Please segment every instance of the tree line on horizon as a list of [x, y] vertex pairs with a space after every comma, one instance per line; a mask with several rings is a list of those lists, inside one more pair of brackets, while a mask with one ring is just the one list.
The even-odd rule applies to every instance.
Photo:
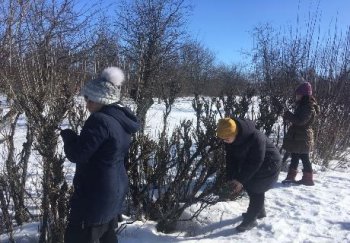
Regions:
[[[285, 109], [291, 107], [295, 85], [304, 80], [311, 82], [321, 110], [315, 128], [316, 133], [314, 161], [326, 167], [332, 159], [339, 160], [340, 165], [345, 164], [350, 145], [350, 46], [350, 31], [340, 36], [337, 32], [321, 40], [316, 16], [310, 19], [304, 32], [291, 28], [285, 34], [267, 25], [257, 26], [253, 31], [254, 46], [249, 54], [251, 61], [245, 69], [236, 64], [229, 65], [217, 64], [213, 52], [204, 46], [200, 41], [191, 39], [185, 25], [191, 9], [184, 0], [134, 0], [121, 2], [112, 15], [108, 17], [96, 7], [78, 11], [74, 0], [49, 1], [45, 0], [33, 1], [1, 0], [0, 9], [0, 92], [6, 97], [10, 112], [1, 117], [1, 131], [7, 138], [0, 143], [5, 148], [1, 154], [0, 191], [0, 233], [7, 233], [12, 237], [14, 226], [40, 220], [40, 242], [62, 242], [68, 208], [68, 200], [72, 189], [65, 176], [63, 165], [65, 158], [59, 147], [60, 143], [57, 129], [66, 118], [72, 128], [79, 131], [87, 114], [85, 108], [75, 99], [83, 82], [93, 78], [106, 66], [118, 66], [124, 70], [126, 78], [123, 88], [123, 96], [132, 99], [135, 104], [136, 113], [142, 124], [142, 129], [134, 138], [126, 163], [130, 179], [130, 190], [125, 211], [136, 219], [148, 218], [158, 222], [158, 230], [165, 232], [173, 230], [183, 211], [194, 203], [201, 205], [192, 218], [197, 216], [205, 207], [218, 201], [212, 194], [221, 186], [224, 165], [218, 166], [223, 159], [220, 142], [215, 139], [216, 120], [218, 116], [253, 117], [258, 128], [274, 138], [276, 145], [280, 143], [284, 128], [277, 125]], [[176, 97], [193, 96], [193, 111], [196, 115], [196, 121], [181, 121], [173, 132], [168, 130], [167, 121]], [[157, 138], [151, 138], [145, 131], [147, 112], [155, 102], [155, 98], [164, 101], [163, 129]], [[28, 195], [27, 181], [33, 150], [39, 155], [42, 173], [38, 185], [37, 196]], [[15, 147], [15, 133], [22, 114], [26, 120], [26, 138], [21, 148]], [[258, 97], [258, 111], [248, 109]], [[41, 210], [37, 214], [29, 209], [33, 207]], [[156, 192], [158, 196], [156, 201], [150, 200]]]

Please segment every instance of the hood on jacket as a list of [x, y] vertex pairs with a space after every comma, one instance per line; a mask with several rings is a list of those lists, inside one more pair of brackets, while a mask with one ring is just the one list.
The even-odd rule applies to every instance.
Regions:
[[111, 116], [119, 122], [126, 132], [130, 134], [134, 133], [138, 131], [140, 127], [140, 124], [138, 119], [130, 109], [121, 105], [117, 103], [112, 104], [104, 106], [101, 110], [100, 112]]
[[232, 118], [235, 120], [238, 127], [238, 132], [237, 136], [235, 140], [232, 144], [234, 145], [238, 145], [243, 143], [247, 141], [248, 138], [249, 140], [251, 136], [256, 130], [255, 124], [254, 122], [250, 120], [237, 118]]

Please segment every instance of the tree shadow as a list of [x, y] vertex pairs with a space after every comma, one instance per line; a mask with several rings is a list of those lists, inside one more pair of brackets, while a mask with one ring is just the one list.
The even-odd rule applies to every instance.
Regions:
[[292, 183], [288, 183], [276, 182], [272, 188], [271, 188], [272, 190], [275, 189], [285, 188], [292, 187], [300, 186], [302, 184]]
[[334, 221], [328, 220], [328, 222], [332, 224], [336, 224], [340, 225], [343, 230], [350, 230], [350, 222], [348, 222]]
[[[199, 229], [196, 233], [196, 235], [200, 235], [200, 238], [199, 238], [195, 236], [189, 237], [194, 240], [199, 239], [197, 240], [204, 239], [214, 239], [218, 237], [226, 237], [231, 236], [236, 233], [239, 233], [234, 229], [234, 225], [235, 225], [242, 220], [242, 217], [238, 216], [240, 217], [232, 218], [234, 219], [223, 220], [219, 222], [211, 224]], [[228, 228], [224, 229], [223, 228], [227, 227], [225, 226], [233, 226]]]

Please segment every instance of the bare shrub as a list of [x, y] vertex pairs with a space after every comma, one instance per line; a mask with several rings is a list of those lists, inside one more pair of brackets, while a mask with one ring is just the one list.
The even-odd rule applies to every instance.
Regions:
[[[220, 183], [224, 157], [215, 137], [216, 117], [216, 113], [213, 108], [215, 102], [203, 99], [197, 96], [193, 99], [193, 106], [197, 116], [197, 121], [194, 125], [191, 121], [182, 121], [169, 137], [168, 133], [163, 131], [160, 135], [158, 141], [153, 141], [148, 138], [137, 137], [132, 150], [137, 152], [129, 155], [137, 157], [129, 159], [136, 162], [143, 173], [136, 176], [131, 175], [131, 195], [134, 200], [134, 206], [141, 202], [143, 212], [146, 217], [158, 221], [157, 230], [164, 232], [171, 232], [174, 228], [178, 219], [186, 208], [195, 203], [200, 203], [200, 209], [192, 216], [195, 217], [208, 205], [216, 202], [216, 198], [213, 193]], [[135, 170], [135, 162], [128, 166], [130, 173], [136, 173], [141, 170]]]
[[316, 160], [321, 160], [321, 164], [327, 167], [330, 161], [336, 159], [343, 163], [347, 160], [344, 160], [347, 154], [347, 150], [350, 146], [350, 126], [349, 122], [350, 118], [350, 101], [349, 97], [350, 87], [350, 80], [349, 71], [337, 77], [335, 81], [325, 80], [320, 80], [317, 87], [318, 101], [321, 107], [317, 122], [315, 126], [316, 148], [314, 156]]
[[[231, 88], [224, 90], [218, 99], [217, 98], [216, 108], [219, 113], [221, 117], [231, 117], [246, 118], [250, 117], [249, 110], [250, 112], [253, 102], [253, 98], [256, 92], [253, 87], [246, 84], [245, 89], [240, 89], [236, 86], [231, 86]], [[225, 114], [221, 114], [221, 110], [223, 110]]]
[[[5, 27], [1, 33], [2, 66], [0, 69], [4, 91], [8, 99], [12, 101], [16, 110], [23, 112], [31, 136], [27, 136], [27, 150], [35, 149], [41, 157], [43, 163], [41, 182], [41, 215], [40, 242], [63, 242], [63, 234], [66, 222], [67, 211], [68, 188], [63, 171], [63, 163], [65, 159], [58, 151], [58, 138], [59, 134], [57, 129], [65, 117], [73, 102], [73, 98], [80, 84], [79, 80], [84, 79], [84, 73], [81, 65], [86, 55], [83, 36], [81, 35], [86, 23], [83, 16], [73, 11], [72, 1], [49, 2], [44, 0], [32, 2], [8, 0], [5, 5], [9, 9], [1, 8], [4, 18], [2, 23]], [[24, 190], [27, 175], [21, 170], [17, 171], [22, 174], [17, 185], [8, 187], [13, 191]], [[8, 156], [9, 168], [19, 169], [9, 152]], [[23, 211], [20, 206], [18, 210]], [[28, 152], [26, 156], [28, 160]]]
[[[256, 81], [263, 84], [265, 88], [260, 92], [265, 97], [260, 105], [260, 112], [264, 110], [265, 118], [261, 117], [268, 126], [263, 129], [270, 131], [272, 121], [276, 119], [276, 115], [283, 114], [280, 110], [281, 105], [289, 103], [293, 100], [294, 90], [298, 83], [305, 81], [310, 82], [313, 87], [315, 96], [319, 103], [321, 111], [317, 119], [315, 126], [315, 150], [313, 154], [314, 162], [318, 161], [326, 167], [331, 159], [340, 158], [340, 155], [344, 156], [344, 152], [349, 146], [349, 128], [348, 124], [349, 114], [348, 84], [349, 80], [349, 32], [343, 37], [335, 31], [334, 35], [329, 35], [322, 44], [316, 32], [317, 24], [317, 13], [310, 18], [305, 34], [299, 30], [290, 28], [289, 35], [281, 32], [277, 33], [270, 25], [259, 27], [254, 31], [254, 36], [256, 40], [256, 46], [253, 53], [253, 63], [255, 68], [254, 77]], [[273, 99], [278, 99], [277, 105], [272, 103]], [[271, 105], [265, 105], [268, 100]], [[266, 123], [267, 119], [271, 121]]]

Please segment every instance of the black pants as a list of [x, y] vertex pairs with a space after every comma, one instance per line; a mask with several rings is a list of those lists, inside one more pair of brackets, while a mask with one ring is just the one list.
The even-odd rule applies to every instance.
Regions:
[[302, 160], [303, 168], [303, 172], [312, 172], [312, 166], [309, 158], [309, 154], [308, 153], [304, 154], [291, 153], [291, 161], [290, 168], [296, 170], [297, 170], [300, 158]]
[[118, 223], [117, 219], [112, 219], [109, 223], [101, 225], [92, 226], [86, 227], [82, 227], [82, 225], [74, 225], [68, 224], [65, 233], [64, 242], [67, 243], [118, 243], [117, 237], [115, 232], [115, 228], [117, 228]]
[[260, 212], [264, 210], [265, 210], [264, 207], [265, 193], [256, 193], [248, 191], [247, 191], [249, 198], [249, 205], [247, 211], [246, 217], [243, 219], [247, 221], [255, 220]]

